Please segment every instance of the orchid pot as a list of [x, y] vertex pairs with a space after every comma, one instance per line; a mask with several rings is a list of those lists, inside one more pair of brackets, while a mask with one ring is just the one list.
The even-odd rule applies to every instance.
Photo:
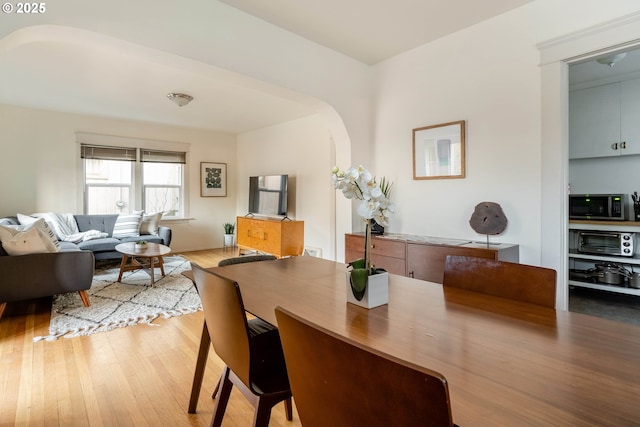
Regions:
[[394, 211], [394, 207], [389, 198], [392, 185], [383, 176], [379, 181], [367, 170], [361, 166], [343, 171], [336, 166], [332, 170], [332, 176], [335, 188], [341, 190], [346, 198], [362, 200], [361, 204], [357, 208], [357, 213], [362, 217], [365, 224], [365, 237], [364, 258], [349, 263], [347, 274], [347, 301], [367, 308], [371, 308], [388, 303], [388, 273], [384, 270], [373, 266], [370, 259], [372, 222], [385, 226], [388, 225], [388, 215]]

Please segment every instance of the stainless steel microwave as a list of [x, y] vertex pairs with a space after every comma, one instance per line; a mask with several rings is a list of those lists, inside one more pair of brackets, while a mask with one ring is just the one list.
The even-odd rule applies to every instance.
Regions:
[[585, 194], [573, 195], [569, 195], [569, 219], [612, 220], [626, 220], [626, 194]]

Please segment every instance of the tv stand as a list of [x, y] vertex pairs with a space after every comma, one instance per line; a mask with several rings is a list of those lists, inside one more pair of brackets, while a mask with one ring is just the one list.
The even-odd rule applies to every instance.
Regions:
[[240, 249], [251, 249], [281, 257], [286, 256], [297, 256], [302, 255], [304, 248], [304, 221], [291, 220], [259, 218], [237, 217], [237, 244]]

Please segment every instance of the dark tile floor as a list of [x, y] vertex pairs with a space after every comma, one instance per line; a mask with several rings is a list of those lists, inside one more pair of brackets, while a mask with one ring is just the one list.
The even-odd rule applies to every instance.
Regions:
[[577, 312], [601, 317], [613, 320], [631, 323], [640, 326], [640, 296], [636, 296], [577, 287], [572, 287], [569, 293], [569, 311]]

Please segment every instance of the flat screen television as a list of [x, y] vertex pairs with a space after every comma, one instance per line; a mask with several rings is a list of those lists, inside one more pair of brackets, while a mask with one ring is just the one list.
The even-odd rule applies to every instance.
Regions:
[[254, 176], [250, 177], [249, 195], [249, 213], [257, 215], [287, 216], [287, 197], [288, 175], [263, 175], [261, 176]]

